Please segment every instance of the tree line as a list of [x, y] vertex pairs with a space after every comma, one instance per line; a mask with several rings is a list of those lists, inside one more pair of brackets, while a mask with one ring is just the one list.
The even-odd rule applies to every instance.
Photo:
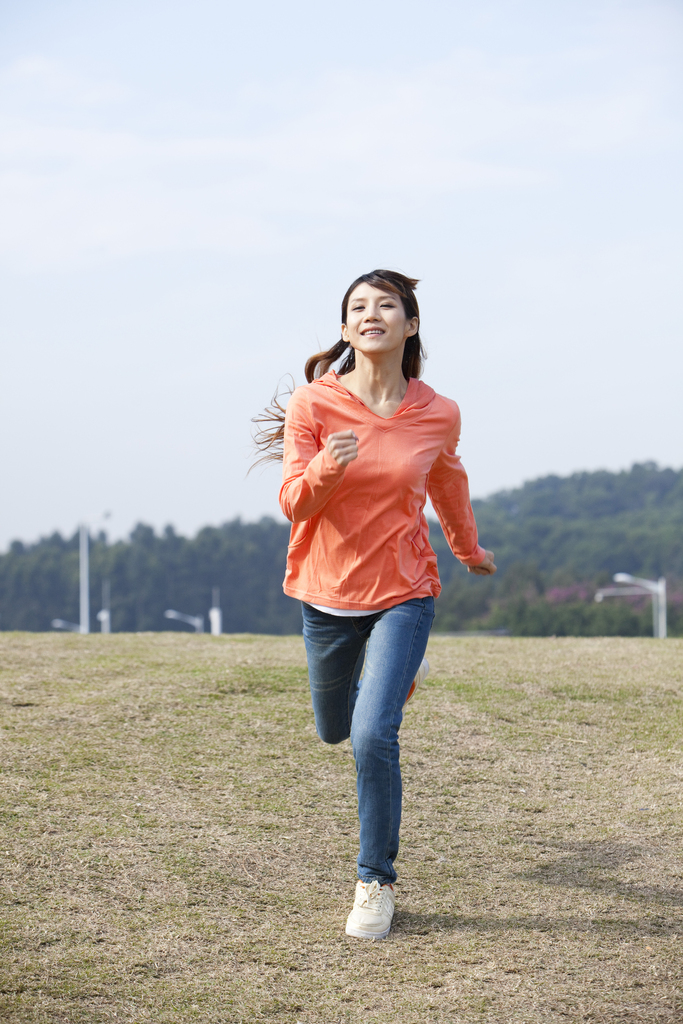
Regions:
[[[289, 531], [287, 526], [266, 517], [257, 523], [230, 522], [218, 527], [205, 527], [190, 539], [177, 534], [170, 525], [159, 535], [148, 525], [138, 524], [126, 540], [109, 544], [103, 533], [92, 541], [90, 551], [90, 608], [100, 609], [102, 582], [109, 581], [111, 600], [111, 622], [113, 631], [154, 631], [187, 628], [163, 617], [166, 608], [206, 617], [215, 586], [219, 587], [225, 632], [293, 633], [301, 630], [301, 615], [298, 605], [281, 592]], [[78, 533], [68, 539], [56, 533], [30, 546], [15, 541], [0, 559], [0, 629], [48, 630], [53, 617], [77, 622], [79, 617], [79, 566]]]
[[[450, 554], [438, 524], [431, 523], [431, 539], [438, 556], [443, 592], [437, 603], [435, 629], [445, 631], [504, 629], [515, 635], [651, 635], [650, 603], [643, 599], [611, 599], [598, 606], [592, 599], [596, 588], [609, 582], [616, 571], [654, 578], [665, 574], [669, 585], [669, 634], [683, 634], [683, 472], [645, 463], [622, 472], [578, 473], [568, 477], [548, 476], [473, 503], [482, 542], [495, 551], [499, 572], [492, 578], [472, 577]], [[170, 526], [160, 533], [141, 523], [127, 539], [110, 543], [102, 533], [91, 542], [90, 563], [91, 608], [99, 610], [102, 583], [109, 580], [113, 631], [156, 631], [188, 628], [163, 617], [167, 608], [206, 617], [214, 587], [220, 587], [224, 631], [287, 634], [301, 631], [300, 605], [283, 594], [282, 585], [289, 532], [288, 524], [265, 518], [255, 523], [234, 521], [200, 530], [193, 539], [181, 536]], [[0, 558], [0, 630], [49, 630], [54, 617], [78, 622], [78, 534], [66, 539], [57, 533], [29, 545], [16, 540]]]
[[[567, 477], [547, 476], [473, 503], [482, 542], [495, 551], [499, 572], [493, 578], [473, 578], [440, 556], [444, 589], [439, 600], [438, 627], [443, 630], [506, 628], [514, 635], [652, 635], [651, 602], [645, 598], [614, 598], [597, 605], [593, 600], [596, 589], [610, 583], [616, 571], [650, 578], [667, 577], [669, 634], [683, 636], [683, 470], [661, 469], [654, 463], [643, 463], [621, 472], [580, 472]], [[432, 535], [437, 554], [442, 555], [445, 542], [436, 534]]]

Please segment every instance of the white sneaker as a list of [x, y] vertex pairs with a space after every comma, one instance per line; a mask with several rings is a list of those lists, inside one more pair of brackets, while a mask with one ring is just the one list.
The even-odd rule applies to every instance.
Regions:
[[404, 704], [404, 708], [407, 705], [414, 695], [418, 687], [425, 679], [429, 672], [429, 664], [426, 658], [424, 658], [413, 681]]
[[371, 939], [384, 939], [390, 931], [395, 905], [395, 898], [393, 887], [389, 884], [379, 885], [377, 879], [368, 884], [358, 880], [356, 887], [356, 892], [353, 908], [347, 919], [346, 934], [352, 936]]

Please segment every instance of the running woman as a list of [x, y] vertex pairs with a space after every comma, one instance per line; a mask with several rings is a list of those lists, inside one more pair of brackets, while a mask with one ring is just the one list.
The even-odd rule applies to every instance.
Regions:
[[456, 453], [462, 422], [457, 404], [420, 381], [424, 357], [419, 331], [419, 310], [414, 290], [418, 281], [392, 271], [378, 270], [355, 279], [343, 299], [341, 339], [336, 345], [309, 358], [305, 369], [307, 385], [294, 389], [284, 414], [277, 400], [256, 422], [264, 424], [256, 439], [266, 458], [283, 458], [283, 482], [279, 498], [283, 512], [292, 523], [284, 592], [302, 602], [303, 628], [316, 730], [323, 743], [337, 744], [350, 737], [356, 765], [360, 843], [355, 900], [346, 925], [346, 934], [374, 940], [388, 936], [393, 916], [402, 796], [398, 735], [405, 705], [428, 671], [425, 653], [440, 583], [423, 508], [429, 495], [453, 554], [474, 574], [495, 574], [494, 554], [479, 545], [466, 474]]

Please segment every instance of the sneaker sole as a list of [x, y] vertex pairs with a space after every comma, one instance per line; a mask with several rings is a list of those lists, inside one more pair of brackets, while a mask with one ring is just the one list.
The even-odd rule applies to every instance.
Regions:
[[379, 940], [385, 939], [388, 935], [391, 929], [391, 925], [384, 931], [380, 933], [373, 933], [354, 928], [351, 926], [347, 925], [345, 931], [347, 935], [360, 938]]

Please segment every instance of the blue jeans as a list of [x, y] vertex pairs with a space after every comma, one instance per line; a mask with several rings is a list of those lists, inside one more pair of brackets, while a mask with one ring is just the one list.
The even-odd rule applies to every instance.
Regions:
[[393, 883], [397, 877], [393, 865], [398, 852], [402, 797], [398, 734], [402, 719], [405, 700], [424, 655], [434, 615], [434, 599], [429, 597], [407, 601], [384, 611], [355, 617], [340, 617], [319, 611], [303, 603], [303, 631], [307, 654], [312, 701], [318, 735], [326, 743], [339, 743], [350, 736], [356, 764], [360, 842], [358, 877], [365, 882]]

